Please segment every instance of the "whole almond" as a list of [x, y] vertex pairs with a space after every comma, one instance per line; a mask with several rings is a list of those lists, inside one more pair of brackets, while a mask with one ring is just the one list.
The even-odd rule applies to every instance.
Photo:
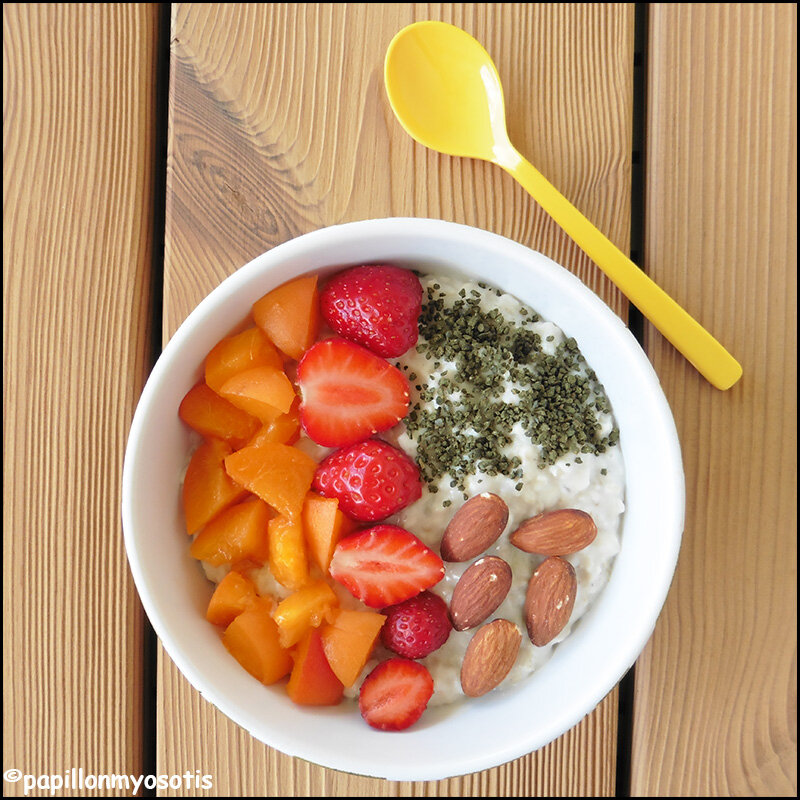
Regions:
[[462, 689], [467, 696], [478, 697], [490, 691], [500, 684], [510, 671], [516, 659], [523, 636], [515, 624], [505, 619], [497, 619], [480, 628], [474, 635], [466, 649], [460, 675]]
[[462, 575], [453, 591], [450, 606], [450, 614], [454, 629], [461, 631], [476, 627], [487, 619], [501, 604], [507, 595], [512, 583], [512, 571], [507, 562], [497, 556], [485, 556], [472, 564]]
[[588, 513], [577, 509], [558, 509], [540, 514], [524, 521], [510, 536], [511, 543], [523, 551], [547, 556], [554, 555], [565, 555], [576, 552], [591, 544], [597, 534], [597, 529], [594, 521]]
[[482, 493], [471, 498], [455, 513], [443, 534], [440, 551], [443, 559], [452, 562], [460, 562], [467, 561], [480, 555], [498, 539], [507, 524], [509, 513], [506, 503], [497, 495], [490, 493]]
[[534, 645], [543, 646], [552, 641], [564, 628], [568, 622], [574, 605], [577, 588], [577, 582], [574, 569], [569, 562], [558, 556], [550, 556], [541, 563], [530, 578], [525, 599], [525, 616], [529, 638]]

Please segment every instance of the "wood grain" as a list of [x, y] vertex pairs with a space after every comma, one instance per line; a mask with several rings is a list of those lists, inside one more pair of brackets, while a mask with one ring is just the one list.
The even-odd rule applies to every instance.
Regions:
[[726, 394], [712, 389], [648, 326], [645, 341], [675, 414], [684, 453], [687, 488], [687, 515], [684, 541], [674, 585], [650, 646], [637, 664], [632, 794], [662, 796], [797, 796], [796, 684], [796, 326], [797, 322], [796, 181], [796, 6], [792, 4], [653, 4], [650, 19], [647, 139], [646, 266], [651, 275], [732, 350], [744, 367], [743, 379]]
[[[120, 490], [122, 458], [128, 427], [149, 366], [150, 342], [154, 101], [157, 10], [155, 4], [3, 4], [4, 171], [3, 304], [4, 313], [3, 696], [3, 765], [32, 775], [62, 775], [73, 767], [89, 773], [140, 774], [142, 767], [142, 616], [125, 557], [120, 520]], [[4, 794], [23, 794], [23, 783], [4, 783]]]
[[[242, 264], [283, 241], [321, 226], [371, 217], [424, 216], [453, 220], [495, 231], [547, 253], [584, 278], [624, 317], [628, 306], [594, 266], [508, 176], [488, 164], [440, 156], [415, 144], [394, 120], [383, 90], [382, 69], [386, 47], [396, 31], [416, 19], [443, 19], [469, 30], [492, 52], [504, 83], [512, 141], [586, 214], [625, 250], [629, 239], [633, 7], [626, 4], [177, 4], [173, 6], [163, 333], [167, 339], [199, 300]], [[215, 792], [228, 796], [559, 795], [613, 795], [615, 778], [617, 707], [616, 690], [581, 724], [547, 748], [499, 768], [446, 781], [408, 784], [356, 777], [290, 759], [253, 740], [214, 709], [191, 688], [162, 651], [159, 666], [158, 771], [164, 774], [197, 767], [214, 776]]]

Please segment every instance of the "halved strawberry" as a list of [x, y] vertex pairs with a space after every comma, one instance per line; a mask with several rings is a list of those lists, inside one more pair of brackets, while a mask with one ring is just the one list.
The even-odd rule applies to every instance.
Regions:
[[378, 664], [365, 679], [359, 691], [359, 709], [366, 722], [374, 728], [386, 731], [397, 731], [407, 728], [419, 719], [425, 710], [434, 690], [434, 682], [427, 668], [420, 663], [402, 658], [392, 658]]
[[335, 549], [329, 570], [331, 576], [365, 604], [373, 608], [381, 608], [401, 602], [438, 583], [444, 576], [444, 566], [440, 557], [409, 531], [395, 525], [381, 524], [350, 535], [341, 540]]
[[408, 381], [399, 369], [360, 345], [337, 338], [331, 338], [317, 343], [307, 350], [297, 366], [297, 381], [301, 395], [300, 416], [302, 425], [311, 439], [322, 446], [337, 447], [363, 441], [376, 433], [389, 429], [405, 416], [408, 411], [410, 394]]

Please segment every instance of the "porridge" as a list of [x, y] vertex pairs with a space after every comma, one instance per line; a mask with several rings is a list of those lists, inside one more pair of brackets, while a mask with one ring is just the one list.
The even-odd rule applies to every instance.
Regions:
[[[483, 284], [387, 267], [364, 267], [339, 273], [317, 293], [316, 278], [290, 282], [288, 295], [304, 311], [289, 322], [267, 316], [276, 289], [253, 305], [255, 325], [237, 336], [247, 342], [234, 352], [229, 340], [222, 341], [206, 361], [206, 395], [180, 414], [214, 451], [204, 457], [214, 462], [230, 496], [208, 512], [193, 494], [194, 472], [183, 482], [188, 532], [194, 536], [190, 551], [219, 590], [227, 580], [225, 612], [208, 618], [225, 627], [223, 642], [250, 672], [267, 684], [289, 675], [288, 692], [295, 702], [322, 705], [358, 697], [362, 715], [372, 727], [395, 731], [412, 724], [427, 705], [441, 705], [520, 681], [542, 666], [604, 589], [620, 545], [625, 479], [615, 420], [603, 389], [573, 340], [509, 294]], [[373, 327], [363, 306], [352, 316], [354, 290], [334, 283], [355, 270], [373, 270], [392, 287]], [[404, 651], [391, 637], [407, 635], [389, 626], [408, 602], [432, 630], [432, 650]], [[576, 546], [558, 551], [528, 543], [556, 523], [552, 511], [566, 516], [584, 538]], [[384, 685], [420, 697], [411, 716], [375, 719]], [[226, 421], [225, 436], [198, 423], [198, 411], [216, 403], [219, 394], [249, 418]], [[474, 551], [458, 557], [442, 541], [460, 526], [472, 539], [494, 513], [496, 530]], [[496, 679], [464, 674], [495, 645], [508, 666]], [[560, 596], [532, 598], [533, 576], [551, 588], [566, 580]], [[474, 613], [476, 603], [482, 611], [470, 624], [459, 624], [456, 605]], [[544, 618], [552, 629], [540, 643], [533, 629]], [[219, 517], [236, 514], [237, 523], [219, 534]], [[411, 591], [392, 572], [408, 570]], [[254, 625], [271, 643], [252, 641]], [[352, 314], [343, 328], [336, 315]], [[369, 470], [358, 474], [356, 467], [369, 461]]]

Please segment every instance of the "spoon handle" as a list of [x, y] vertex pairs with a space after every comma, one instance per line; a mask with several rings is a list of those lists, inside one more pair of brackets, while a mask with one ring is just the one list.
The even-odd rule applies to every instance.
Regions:
[[734, 385], [742, 375], [742, 367], [719, 342], [637, 266], [560, 193], [535, 167], [515, 151], [498, 163], [521, 184], [642, 313], [707, 380], [718, 389], [725, 390]]

